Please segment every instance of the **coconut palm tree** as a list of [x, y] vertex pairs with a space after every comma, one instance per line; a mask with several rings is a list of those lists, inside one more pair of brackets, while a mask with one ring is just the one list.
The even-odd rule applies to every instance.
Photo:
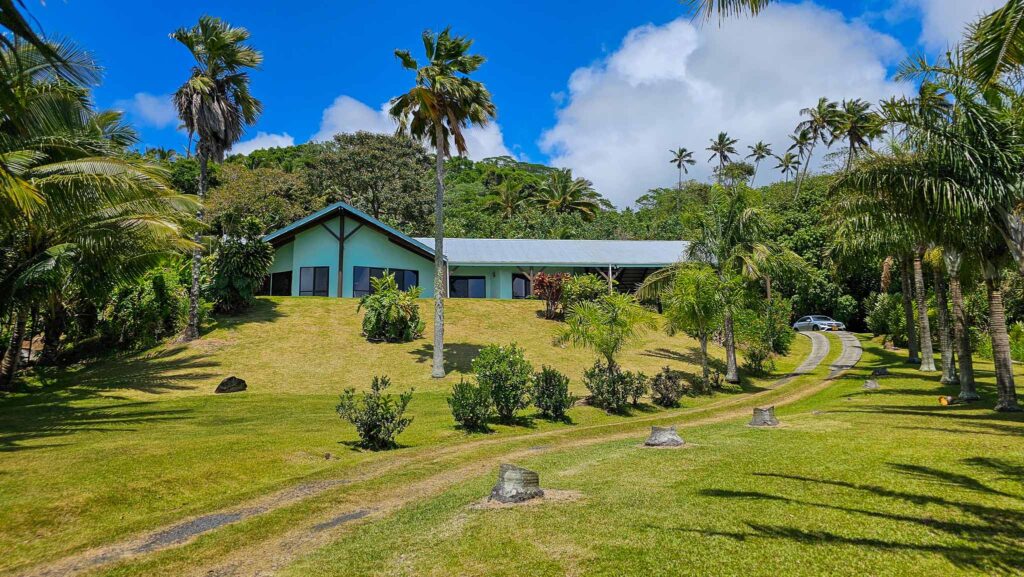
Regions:
[[587, 220], [593, 219], [601, 206], [600, 195], [594, 190], [591, 182], [583, 178], [574, 178], [570, 169], [559, 169], [549, 173], [548, 177], [541, 185], [534, 198], [534, 203], [546, 210], [561, 213], [574, 213], [582, 215]]
[[672, 160], [669, 162], [676, 166], [679, 172], [678, 189], [682, 190], [682, 176], [684, 173], [688, 173], [687, 165], [693, 165], [697, 162], [693, 158], [693, 153], [685, 148], [681, 147], [675, 150], [670, 150], [673, 156]]
[[406, 93], [391, 100], [389, 114], [398, 122], [398, 132], [409, 135], [416, 139], [430, 141], [436, 152], [436, 170], [434, 266], [435, 308], [432, 375], [438, 379], [445, 375], [443, 351], [444, 322], [445, 271], [443, 243], [444, 162], [450, 156], [452, 142], [460, 156], [467, 152], [464, 130], [472, 125], [483, 126], [496, 117], [496, 109], [489, 92], [483, 84], [468, 77], [486, 61], [483, 56], [468, 53], [472, 46], [472, 40], [462, 36], [454, 36], [448, 27], [438, 34], [426, 31], [421, 35], [428, 63], [421, 66], [407, 50], [396, 50], [395, 54], [405, 69], [415, 73], [415, 86]]
[[[202, 205], [208, 186], [208, 162], [223, 162], [225, 152], [243, 136], [245, 127], [254, 124], [262, 110], [262, 104], [250, 94], [248, 70], [257, 68], [262, 63], [262, 54], [247, 44], [251, 34], [244, 28], [236, 28], [217, 18], [202, 16], [196, 26], [176, 30], [170, 36], [188, 49], [195, 61], [188, 80], [175, 92], [173, 99], [177, 113], [190, 139], [197, 137], [196, 151], [200, 168], [197, 193], [200, 205], [196, 220], [202, 221], [203, 215]], [[199, 310], [201, 249], [193, 251], [189, 314], [184, 340], [192, 340], [199, 336]], [[200, 232], [196, 232], [195, 242], [199, 244]]]
[[734, 17], [747, 14], [756, 16], [765, 8], [777, 0], [683, 0], [683, 4], [707, 21], [717, 13], [720, 20], [729, 17]]
[[710, 140], [711, 143], [706, 150], [713, 152], [708, 160], [710, 162], [717, 158], [718, 163], [717, 178], [721, 184], [722, 178], [722, 171], [727, 163], [731, 162], [731, 157], [737, 153], [735, 146], [739, 140], [731, 138], [726, 132], [720, 132], [716, 138]]
[[781, 171], [785, 178], [785, 182], [788, 183], [791, 174], [795, 174], [799, 170], [800, 161], [798, 157], [791, 152], [787, 152], [780, 156], [775, 156], [778, 162], [778, 163], [774, 168]]
[[870, 103], [859, 99], [843, 100], [835, 116], [832, 128], [832, 137], [829, 145], [839, 140], [845, 140], [847, 144], [846, 168], [848, 169], [856, 157], [863, 151], [869, 148], [870, 142], [883, 134], [881, 119], [876, 113], [872, 112]]
[[493, 193], [484, 198], [484, 205], [487, 210], [504, 218], [511, 218], [519, 213], [527, 204], [531, 198], [524, 190], [524, 185], [521, 181], [511, 178], [507, 178], [493, 188]]
[[748, 145], [748, 149], [752, 152], [746, 156], [747, 159], [754, 158], [754, 172], [751, 178], [751, 183], [753, 183], [756, 178], [758, 168], [761, 161], [773, 155], [770, 145], [762, 141], [759, 141], [753, 146]]
[[1007, 72], [1024, 66], [1024, 0], [1007, 0], [1002, 6], [971, 25], [966, 36], [965, 58], [968, 71], [974, 79], [983, 85], [995, 84]]
[[803, 165], [803, 172], [798, 183], [798, 193], [800, 184], [807, 176], [815, 146], [819, 141], [826, 145], [830, 142], [838, 113], [838, 107], [837, 103], [830, 101], [825, 97], [821, 97], [814, 107], [805, 108], [800, 110], [800, 115], [808, 117], [797, 125], [798, 134], [806, 133], [808, 138], [805, 155], [802, 159]]

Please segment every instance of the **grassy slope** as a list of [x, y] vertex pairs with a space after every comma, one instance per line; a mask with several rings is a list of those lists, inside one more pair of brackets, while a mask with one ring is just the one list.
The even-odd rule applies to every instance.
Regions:
[[[784, 426], [775, 430], [753, 430], [736, 421], [683, 431], [692, 448], [672, 451], [639, 449], [635, 438], [524, 459], [521, 464], [538, 470], [545, 487], [582, 492], [582, 501], [499, 510], [476, 510], [468, 506], [488, 493], [494, 474], [481, 476], [379, 522], [355, 525], [348, 534], [289, 569], [288, 576], [378, 575], [809, 575], [1013, 575], [1024, 566], [1024, 417], [994, 414], [991, 364], [979, 365], [985, 402], [973, 406], [939, 407], [936, 397], [950, 390], [900, 363], [898, 356], [866, 342], [865, 356], [858, 370], [811, 398], [779, 411]], [[860, 389], [867, 371], [874, 366], [897, 367], [893, 376], [881, 379], [883, 390], [871, 394]]]
[[[54, 558], [125, 535], [236, 502], [308, 478], [339, 477], [398, 455], [465, 441], [467, 436], [454, 429], [443, 397], [453, 382], [468, 375], [470, 360], [484, 344], [518, 341], [536, 367], [547, 363], [572, 376], [575, 390], [584, 390], [577, 376], [592, 359], [588, 352], [550, 346], [556, 323], [537, 318], [538, 303], [527, 301], [452, 301], [448, 307], [449, 377], [442, 381], [429, 379], [429, 343], [425, 340], [399, 345], [369, 344], [360, 338], [354, 300], [306, 299], [262, 299], [254, 313], [219, 326], [193, 345], [163, 347], [138, 356], [107, 361], [80, 370], [43, 374], [31, 392], [0, 399], [0, 551], [0, 571]], [[398, 440], [406, 447], [395, 453], [375, 454], [353, 451], [343, 444], [356, 437], [332, 412], [338, 391], [347, 386], [365, 388], [373, 374], [389, 374], [399, 390], [412, 386], [418, 391], [410, 407], [416, 421]], [[663, 365], [694, 371], [694, 341], [654, 334], [622, 357], [623, 366], [653, 374]], [[210, 393], [220, 379], [232, 373], [248, 380], [250, 390], [242, 395], [215, 396]], [[589, 407], [578, 407], [570, 414], [577, 425], [623, 420]], [[528, 428], [497, 427], [497, 437], [567, 426], [536, 421]], [[797, 339], [791, 357], [780, 363], [779, 372], [789, 370], [810, 350], [806, 339]], [[706, 403], [707, 399], [686, 400], [687, 405]]]

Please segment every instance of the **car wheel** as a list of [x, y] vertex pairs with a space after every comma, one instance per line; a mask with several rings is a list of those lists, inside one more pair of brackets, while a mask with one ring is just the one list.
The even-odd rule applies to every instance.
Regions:
[[822, 329], [817, 325], [813, 325], [812, 330], [815, 331], [819, 331]]

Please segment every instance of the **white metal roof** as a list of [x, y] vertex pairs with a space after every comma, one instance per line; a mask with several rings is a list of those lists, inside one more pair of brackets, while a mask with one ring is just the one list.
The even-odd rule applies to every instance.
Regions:
[[[490, 239], [463, 238], [444, 238], [444, 251], [449, 263], [456, 265], [523, 265], [608, 266], [661, 267], [683, 260], [688, 245], [687, 241], [601, 240]], [[414, 240], [433, 248], [433, 239], [421, 237]]]

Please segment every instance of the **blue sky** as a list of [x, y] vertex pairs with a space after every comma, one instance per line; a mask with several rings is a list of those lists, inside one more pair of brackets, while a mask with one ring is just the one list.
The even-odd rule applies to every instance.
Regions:
[[[325, 137], [335, 130], [389, 130], [387, 120], [378, 112], [383, 103], [408, 87], [412, 77], [392, 57], [395, 47], [419, 51], [421, 30], [449, 25], [476, 40], [475, 50], [489, 58], [477, 77], [492, 91], [500, 113], [497, 125], [471, 139], [471, 157], [506, 152], [528, 160], [564, 165], [589, 178], [618, 205], [627, 205], [649, 187], [674, 182], [674, 170], [667, 163], [667, 147], [687, 146], [703, 161], [706, 141], [721, 129], [741, 137], [741, 148], [761, 138], [781, 148], [800, 107], [812, 105], [817, 96], [880, 98], [906, 89], [889, 78], [894, 65], [911, 52], [935, 53], [957, 38], [964, 22], [999, 0], [910, 0], [824, 1], [774, 6], [758, 19], [695, 27], [675, 0], [560, 2], [441, 2], [438, 14], [427, 13], [422, 2], [269, 2], [180, 2], [52, 0], [43, 5], [29, 1], [31, 11], [47, 34], [70, 37], [92, 52], [105, 69], [104, 82], [95, 92], [99, 106], [124, 109], [141, 133], [143, 144], [182, 148], [185, 138], [178, 132], [166, 97], [187, 77], [190, 55], [167, 35], [177, 27], [191, 25], [203, 14], [215, 15], [251, 31], [253, 44], [265, 53], [264, 67], [253, 74], [253, 91], [265, 104], [265, 113], [238, 148], [242, 150]], [[693, 175], [704, 178], [710, 168], [700, 163]], [[764, 181], [777, 177], [765, 169]]]

